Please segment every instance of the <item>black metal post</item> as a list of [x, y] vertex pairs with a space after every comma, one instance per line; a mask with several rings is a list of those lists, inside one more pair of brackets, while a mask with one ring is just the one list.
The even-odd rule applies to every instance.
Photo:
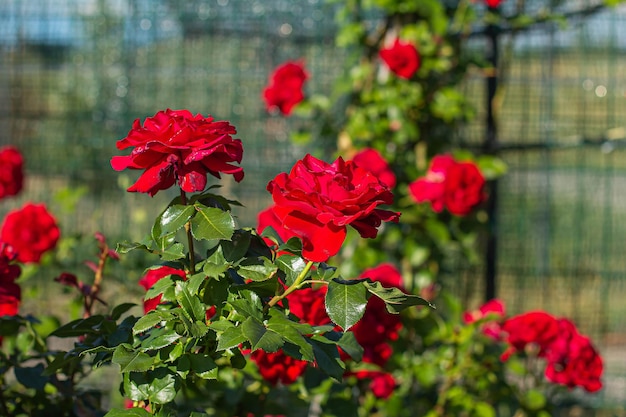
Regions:
[[[487, 60], [491, 65], [491, 69], [486, 78], [487, 100], [486, 136], [484, 145], [486, 154], [496, 154], [498, 145], [497, 132], [497, 127], [494, 112], [494, 99], [496, 95], [498, 80], [498, 39], [499, 33], [498, 26], [493, 24], [489, 24], [486, 29], [486, 34], [488, 43], [487, 54]], [[493, 180], [488, 183], [489, 191], [489, 197], [487, 203], [488, 225], [486, 246], [485, 285], [485, 300], [487, 301], [496, 297], [497, 269], [497, 215], [498, 193], [498, 180]], [[498, 13], [497, 8], [490, 8], [489, 12]]]

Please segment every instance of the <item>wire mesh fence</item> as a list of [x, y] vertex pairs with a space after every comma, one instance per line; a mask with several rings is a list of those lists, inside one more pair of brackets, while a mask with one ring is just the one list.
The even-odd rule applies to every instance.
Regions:
[[[246, 149], [243, 164], [247, 178], [235, 188], [226, 179], [224, 188], [245, 205], [237, 214], [243, 224], [254, 225], [256, 213], [270, 202], [264, 186], [275, 174], [286, 169], [306, 150], [289, 141], [289, 133], [299, 120], [267, 117], [260, 96], [270, 70], [287, 59], [304, 59], [311, 74], [309, 90], [327, 92], [342, 69], [342, 52], [333, 48], [335, 21], [333, 6], [321, 1], [194, 0], [183, 3], [164, 0], [5, 0], [0, 3], [0, 144], [16, 144], [26, 156], [27, 183], [24, 195], [1, 206], [0, 215], [27, 200], [45, 201], [57, 208], [62, 226], [69, 233], [90, 233], [101, 229], [113, 238], [141, 238], [155, 209], [173, 197], [164, 192], [152, 198], [124, 193], [134, 177], [110, 169], [109, 158], [116, 153], [115, 142], [126, 134], [135, 118], [143, 119], [164, 108], [183, 108], [233, 122]], [[626, 233], [626, 128], [622, 118], [626, 108], [625, 43], [626, 8], [606, 9], [593, 1], [555, 2], [569, 18], [566, 25], [550, 21], [519, 32], [503, 32], [500, 37], [502, 70], [495, 102], [500, 155], [509, 165], [509, 173], [500, 181], [497, 262], [497, 294], [507, 302], [512, 312], [541, 308], [574, 318], [584, 332], [598, 340], [605, 354], [609, 379], [602, 402], [625, 405], [626, 360], [619, 347], [626, 343], [626, 324], [621, 320], [626, 292], [626, 263], [621, 243]], [[466, 143], [481, 145], [485, 134], [485, 80], [478, 71], [467, 80], [466, 91], [475, 101], [478, 119], [463, 132]], [[465, 296], [473, 301], [482, 294], [482, 268], [466, 272]], [[528, 1], [530, 10], [539, 11], [549, 3]], [[474, 47], [485, 48], [484, 38], [476, 37]]]

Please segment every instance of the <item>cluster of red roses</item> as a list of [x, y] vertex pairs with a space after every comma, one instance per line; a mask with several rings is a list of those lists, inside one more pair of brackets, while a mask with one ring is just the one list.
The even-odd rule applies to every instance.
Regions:
[[505, 319], [505, 309], [503, 303], [499, 300], [492, 300], [473, 313], [466, 313], [464, 319], [467, 324], [480, 320], [486, 320], [481, 326], [485, 334], [498, 342], [503, 341], [506, 345], [506, 349], [500, 358], [505, 361], [515, 354], [523, 354], [545, 359], [546, 365], [544, 374], [547, 380], [553, 383], [566, 386], [570, 388], [581, 387], [590, 392], [598, 391], [602, 386], [601, 377], [603, 370], [603, 360], [589, 338], [579, 333], [574, 323], [566, 318], [557, 318], [543, 311], [532, 311]]
[[[21, 209], [10, 211], [6, 216], [0, 226], [0, 316], [17, 314], [21, 296], [20, 287], [14, 282], [20, 274], [20, 268], [13, 262], [30, 263], [38, 263], [44, 253], [55, 247], [61, 234], [54, 218], [43, 204], [26, 203]], [[9, 146], [0, 149], [0, 200], [9, 197], [18, 195], [22, 190], [24, 181], [23, 157], [15, 147]]]

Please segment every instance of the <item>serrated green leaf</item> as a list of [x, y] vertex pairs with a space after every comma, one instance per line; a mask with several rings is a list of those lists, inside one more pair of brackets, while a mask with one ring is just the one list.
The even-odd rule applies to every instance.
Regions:
[[182, 337], [172, 329], [164, 327], [155, 329], [150, 333], [149, 337], [143, 340], [141, 344], [141, 350], [143, 351], [158, 350], [174, 343]]
[[230, 213], [221, 210], [217, 208], [207, 207], [201, 206], [196, 208], [198, 212], [191, 220], [191, 228], [193, 236], [197, 239], [210, 240], [230, 240], [234, 233], [235, 227], [235, 223], [234, 219]]
[[242, 230], [236, 230], [233, 234], [230, 240], [221, 242], [221, 245], [224, 258], [229, 262], [235, 263], [240, 261], [247, 253], [251, 242], [251, 236], [249, 232]]
[[279, 256], [276, 260], [276, 264], [280, 270], [284, 272], [285, 276], [285, 282], [288, 286], [292, 284], [303, 270], [305, 269], [306, 265], [306, 261], [302, 258], [298, 256], [290, 254], [286, 254]]
[[175, 204], [167, 207], [161, 215], [157, 219], [160, 223], [160, 229], [161, 235], [158, 237], [163, 237], [166, 235], [174, 233], [183, 227], [191, 218], [196, 212], [194, 206], [188, 206]]
[[156, 297], [159, 295], [163, 294], [166, 290], [175, 285], [175, 280], [171, 278], [173, 276], [171, 275], [162, 278], [155, 282], [146, 292], [144, 296], [144, 300], [148, 300]]
[[89, 334], [98, 333], [97, 329], [105, 319], [105, 317], [101, 315], [95, 315], [84, 319], [77, 319], [60, 327], [51, 333], [52, 336], [61, 337], [74, 337]]
[[206, 315], [206, 309], [199, 298], [195, 295], [191, 294], [188, 290], [185, 282], [177, 281], [176, 284], [176, 299], [179, 304], [192, 322], [204, 320]]
[[350, 356], [354, 361], [360, 362], [362, 358], [364, 351], [363, 347], [359, 344], [355, 337], [354, 333], [348, 331], [343, 333], [337, 344], [340, 348]]
[[[259, 320], [262, 320], [263, 317], [262, 306], [256, 295], [253, 297], [248, 297], [245, 299], [239, 299], [231, 300], [229, 303], [235, 308], [236, 312], [240, 314], [244, 317], [254, 317]], [[248, 292], [243, 292], [244, 295], [251, 294]]]
[[278, 268], [273, 262], [266, 258], [256, 259], [248, 258], [239, 264], [236, 272], [245, 279], [248, 279], [254, 281], [264, 281], [271, 278], [276, 272]]
[[315, 360], [313, 348], [302, 335], [298, 327], [298, 323], [292, 322], [282, 315], [282, 313], [273, 314], [268, 322], [267, 327], [278, 334], [287, 341], [297, 346], [302, 356], [302, 359], [311, 362]]
[[121, 368], [121, 372], [141, 372], [146, 371], [151, 368], [154, 361], [154, 358], [145, 353], [133, 349], [131, 345], [127, 344], [120, 344], [113, 353], [112, 362], [118, 364]]
[[233, 326], [223, 331], [223, 334], [217, 336], [218, 344], [216, 350], [220, 351], [232, 348], [244, 343], [247, 339], [244, 335], [241, 326], [237, 327]]
[[271, 297], [276, 294], [279, 284], [277, 275], [267, 280], [256, 282], [251, 282], [246, 284], [238, 285], [233, 285], [231, 288], [232, 291], [240, 292], [241, 291], [249, 291], [253, 292], [259, 296], [263, 298], [267, 297]]
[[364, 314], [367, 303], [367, 292], [365, 287], [361, 283], [353, 284], [347, 284], [335, 279], [329, 282], [328, 289], [325, 299], [326, 311], [331, 320], [343, 329], [347, 330], [359, 321]]
[[218, 373], [218, 368], [214, 360], [208, 355], [194, 354], [196, 355], [188, 355], [190, 360], [191, 368], [195, 375], [203, 379], [217, 379]]
[[250, 317], [244, 321], [241, 326], [243, 334], [251, 344], [251, 349], [253, 350], [261, 349], [266, 352], [275, 352], [283, 346], [285, 340], [277, 333], [268, 329], [259, 321], [253, 317]]
[[386, 305], [387, 311], [393, 314], [397, 314], [408, 307], [419, 305], [429, 306], [429, 307], [434, 308], [434, 306], [426, 300], [416, 295], [406, 294], [397, 288], [394, 287], [388, 288], [383, 287], [381, 283], [377, 281], [373, 282], [366, 282], [363, 283], [369, 292], [383, 300]]
[[175, 243], [165, 249], [158, 251], [160, 258], [164, 261], [173, 261], [181, 259], [185, 257], [184, 249], [184, 245], [181, 243]]
[[121, 316], [132, 308], [138, 305], [134, 303], [124, 303], [115, 307], [111, 313], [111, 319], [115, 321], [122, 317]]
[[160, 323], [173, 317], [169, 312], [165, 311], [154, 310], [149, 312], [145, 315], [140, 318], [133, 326], [133, 334], [137, 334], [142, 333], [146, 331]]
[[134, 242], [125, 241], [118, 243], [116, 247], [116, 251], [121, 254], [125, 254], [133, 250], [138, 249], [142, 249], [146, 251], [151, 252], [151, 251], [147, 246], [146, 244], [138, 242]]
[[124, 389], [129, 398], [135, 401], [148, 400], [153, 403], [160, 404], [166, 404], [174, 400], [178, 391], [180, 385], [180, 381], [174, 373], [164, 368], [160, 368], [153, 371], [149, 371], [141, 373], [131, 373], [124, 377]]

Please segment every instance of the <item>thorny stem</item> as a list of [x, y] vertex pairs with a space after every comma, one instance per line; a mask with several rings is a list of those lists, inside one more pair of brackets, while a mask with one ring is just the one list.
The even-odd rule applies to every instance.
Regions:
[[[195, 268], [195, 261], [194, 242], [191, 230], [191, 221], [189, 221], [184, 225], [187, 236], [189, 253], [189, 263], [190, 261], [189, 270], [189, 274], [192, 275], [196, 274]], [[183, 205], [187, 205], [188, 203], [186, 195], [184, 191], [181, 188], [180, 191], [181, 201]]]
[[290, 294], [294, 291], [298, 289], [303, 282], [307, 275], [313, 264], [313, 261], [308, 261], [308, 262], [302, 272], [298, 276], [291, 286], [286, 289], [282, 294], [276, 295], [269, 301], [267, 306], [271, 307], [275, 305], [280, 301]]

